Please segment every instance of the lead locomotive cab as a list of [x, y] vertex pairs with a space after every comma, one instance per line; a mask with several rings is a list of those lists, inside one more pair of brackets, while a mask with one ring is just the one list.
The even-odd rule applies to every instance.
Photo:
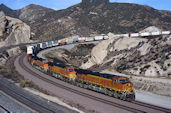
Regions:
[[117, 87], [118, 85], [118, 89], [121, 89], [117, 92], [120, 94], [120, 98], [124, 100], [132, 101], [135, 100], [135, 93], [133, 88], [133, 84], [131, 83], [127, 77], [123, 77], [115, 76], [117, 77], [113, 77], [113, 79], [112, 79], [114, 83], [114, 85], [115, 83]]

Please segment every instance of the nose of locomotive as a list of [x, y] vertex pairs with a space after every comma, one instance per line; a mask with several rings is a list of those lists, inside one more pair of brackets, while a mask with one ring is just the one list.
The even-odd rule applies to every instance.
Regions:
[[130, 83], [125, 84], [125, 90], [130, 93], [134, 93], [133, 86], [133, 84], [129, 82]]
[[129, 82], [130, 83], [127, 83], [128, 88], [129, 87], [133, 87], [133, 84]]

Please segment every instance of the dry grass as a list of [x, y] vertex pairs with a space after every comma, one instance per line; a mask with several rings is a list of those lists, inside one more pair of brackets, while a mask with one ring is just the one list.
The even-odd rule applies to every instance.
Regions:
[[1, 75], [6, 78], [10, 79], [16, 83], [20, 83], [20, 86], [24, 88], [25, 87], [33, 88], [45, 94], [49, 95], [51, 94], [47, 91], [41, 88], [40, 88], [30, 80], [25, 79], [24, 77], [20, 75], [17, 71], [10, 69], [0, 66], [0, 75]]

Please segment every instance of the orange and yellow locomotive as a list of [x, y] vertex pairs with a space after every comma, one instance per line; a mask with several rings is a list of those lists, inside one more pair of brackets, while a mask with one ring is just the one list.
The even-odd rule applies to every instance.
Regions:
[[127, 77], [123, 77], [115, 75], [103, 73], [95, 72], [93, 71], [80, 69], [75, 67], [76, 66], [62, 64], [60, 63], [54, 63], [48, 60], [43, 59], [36, 56], [28, 55], [28, 61], [37, 68], [43, 71], [56, 78], [69, 82], [78, 86], [81, 87], [97, 91], [113, 97], [122, 99], [123, 100], [131, 101], [135, 100], [135, 93], [133, 89], [133, 85], [129, 80]]
[[129, 80], [127, 77], [123, 77], [109, 74], [103, 73], [95, 72], [88, 70], [79, 69], [75, 69], [77, 73], [77, 77], [76, 81], [77, 79], [76, 83], [82, 87], [87, 88], [94, 90], [98, 92], [101, 92], [110, 96], [115, 96], [113, 97], [119, 98], [121, 99], [130, 101], [135, 100], [135, 94], [133, 89], [133, 85]]

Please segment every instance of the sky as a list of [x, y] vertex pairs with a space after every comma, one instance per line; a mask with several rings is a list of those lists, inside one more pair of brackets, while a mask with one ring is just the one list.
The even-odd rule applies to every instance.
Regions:
[[[81, 0], [0, 0], [0, 4], [2, 3], [9, 7], [9, 8], [14, 9], [20, 9], [30, 4], [35, 4], [40, 5], [45, 7], [50, 8], [57, 10], [64, 9], [81, 2]], [[115, 2], [128, 3], [134, 3], [143, 5], [147, 5], [152, 7], [156, 9], [163, 10], [167, 10], [171, 11], [171, 0], [110, 0], [111, 3]]]

